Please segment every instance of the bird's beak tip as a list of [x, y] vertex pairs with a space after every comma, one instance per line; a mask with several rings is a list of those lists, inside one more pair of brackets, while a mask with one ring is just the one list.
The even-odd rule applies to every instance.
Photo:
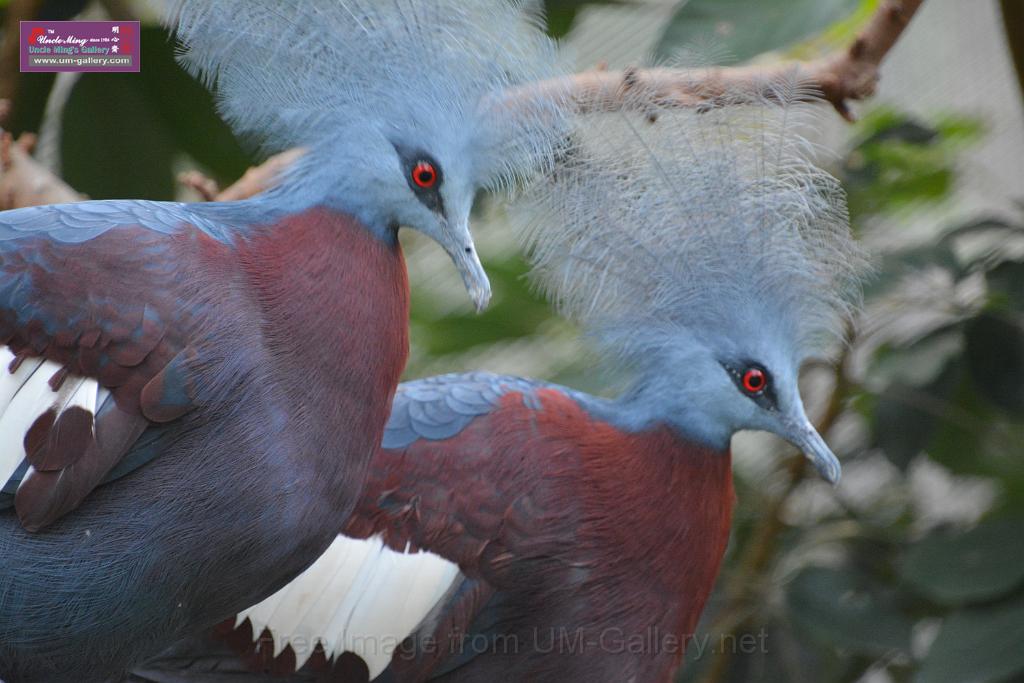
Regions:
[[839, 466], [837, 461], [835, 469], [818, 469], [819, 472], [826, 481], [834, 487], [838, 487], [841, 479], [841, 467]]
[[794, 430], [789, 440], [802, 451], [823, 479], [834, 486], [838, 486], [842, 472], [841, 463], [820, 435], [809, 422], [805, 422]]
[[488, 307], [491, 297], [491, 291], [489, 283], [486, 278], [482, 284], [474, 285], [469, 287], [468, 291], [475, 307], [476, 313], [481, 313]]
[[462, 277], [466, 289], [478, 313], [486, 309], [490, 301], [492, 292], [489, 279], [479, 259], [474, 245], [470, 240], [466, 246], [460, 246], [450, 251], [453, 260]]
[[437, 240], [449, 255], [460, 274], [466, 289], [478, 314], [486, 309], [491, 299], [491, 288], [489, 280], [481, 262], [466, 219], [452, 222], [444, 221], [441, 228], [441, 235]]

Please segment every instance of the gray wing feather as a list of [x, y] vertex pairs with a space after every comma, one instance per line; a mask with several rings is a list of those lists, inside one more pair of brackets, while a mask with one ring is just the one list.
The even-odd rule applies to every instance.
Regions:
[[162, 234], [172, 234], [185, 222], [221, 241], [229, 241], [232, 229], [226, 226], [235, 218], [245, 218], [251, 220], [260, 214], [255, 202], [213, 203], [196, 205], [177, 202], [163, 202], [143, 200], [103, 200], [21, 208], [0, 213], [0, 242], [24, 238], [36, 234], [43, 234], [55, 241], [72, 244], [88, 241], [117, 226], [138, 225]]
[[537, 380], [479, 372], [473, 373], [443, 375], [404, 383], [399, 386], [382, 442], [382, 447], [388, 449], [405, 448], [420, 439], [443, 440], [457, 435], [476, 418], [492, 411], [507, 393], [521, 393], [525, 405], [535, 410], [541, 407], [536, 391], [541, 388], [556, 389], [577, 400], [583, 405], [589, 404], [593, 399], [572, 390]]

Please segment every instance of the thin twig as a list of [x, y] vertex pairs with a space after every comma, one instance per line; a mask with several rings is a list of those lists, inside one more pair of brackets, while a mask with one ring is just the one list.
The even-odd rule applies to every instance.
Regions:
[[233, 184], [219, 193], [216, 198], [219, 201], [227, 201], [247, 198], [263, 191], [275, 185], [283, 172], [306, 152], [300, 148], [294, 148], [272, 156], [262, 164], [249, 168], [241, 178]]
[[177, 176], [177, 180], [180, 185], [191, 189], [198, 193], [203, 201], [216, 201], [221, 191], [216, 181], [197, 170], [182, 172]]

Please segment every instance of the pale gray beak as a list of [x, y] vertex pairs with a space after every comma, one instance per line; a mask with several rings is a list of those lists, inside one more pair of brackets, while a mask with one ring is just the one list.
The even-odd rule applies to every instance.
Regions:
[[491, 297], [491, 289], [488, 277], [479, 259], [469, 228], [468, 220], [453, 225], [446, 225], [444, 229], [445, 238], [441, 243], [453, 261], [460, 274], [477, 311], [480, 312], [486, 309]]
[[841, 476], [841, 466], [839, 461], [820, 435], [805, 417], [801, 415], [801, 419], [795, 421], [785, 420], [786, 433], [781, 435], [802, 451], [823, 478], [833, 485], [837, 485]]

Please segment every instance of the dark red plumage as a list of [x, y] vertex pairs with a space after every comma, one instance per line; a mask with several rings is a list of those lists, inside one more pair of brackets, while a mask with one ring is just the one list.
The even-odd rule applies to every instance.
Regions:
[[[43, 537], [24, 534], [8, 516], [0, 542], [3, 571], [0, 576], [9, 619], [0, 619], [0, 671], [12, 680], [70, 680], [99, 680], [258, 600], [290, 580], [326, 548], [349, 513], [371, 457], [378, 446], [394, 392], [407, 355], [408, 287], [404, 263], [397, 240], [380, 240], [350, 216], [319, 208], [237, 233], [232, 245], [185, 226], [170, 235], [130, 228], [109, 231], [137, 243], [98, 249], [93, 240], [64, 246], [46, 257], [69, 263], [36, 274], [29, 321], [5, 309], [0, 330], [17, 349], [29, 348], [111, 388], [117, 407], [97, 419], [95, 444], [64, 469], [34, 472], [23, 481], [14, 501], [23, 526], [36, 530], [79, 505], [92, 492], [89, 503], [49, 527]], [[122, 457], [146, 456], [146, 449], [154, 451], [146, 467], [92, 491]], [[2, 253], [4, 272], [48, 261], [24, 258], [13, 250]], [[163, 424], [143, 442], [139, 435], [159, 421]], [[162, 258], [146, 260], [147, 245]], [[55, 633], [44, 642], [38, 634]]]
[[[217, 339], [217, 330], [246, 319], [262, 320], [274, 362], [291, 366], [299, 383], [323, 376], [333, 380], [329, 368], [368, 353], [359, 345], [406, 348], [407, 279], [400, 250], [375, 238], [354, 221], [319, 208], [287, 219], [279, 226], [236, 241], [233, 248], [198, 230], [183, 229], [169, 237], [144, 228], [115, 229], [80, 244], [60, 246], [41, 238], [21, 251], [3, 253], [5, 276], [31, 275], [39, 317], [17, 320], [11, 310], [0, 311], [0, 327], [15, 353], [31, 353], [63, 364], [73, 374], [94, 377], [111, 391], [120, 411], [140, 418], [110, 417], [120, 425], [131, 421], [112, 440], [127, 447], [121, 432], [137, 437], [144, 421], [167, 423], [192, 410], [196, 369], [222, 352], [199, 339]], [[43, 472], [60, 471], [59, 476], [43, 477], [18, 492], [17, 508], [26, 528], [39, 529], [74, 507], [119, 459], [123, 451], [79, 468], [72, 467], [84, 456], [94, 457], [95, 448], [70, 411], [56, 424], [44, 414], [26, 436], [30, 462]], [[405, 354], [361, 370], [381, 369], [368, 384], [359, 379], [336, 386], [338, 401], [360, 403], [368, 390], [390, 398]], [[341, 419], [358, 414], [358, 429], [378, 434], [386, 414], [349, 405], [331, 409], [332, 424], [347, 424]], [[363, 334], [337, 335], [337, 326], [349, 320], [366, 320], [374, 327]], [[235, 318], [217, 319], [223, 294], [238, 295]], [[155, 250], [169, 251], [174, 257], [153, 265], [144, 257]], [[50, 485], [76, 489], [75, 494], [49, 492]], [[381, 344], [378, 335], [395, 336], [394, 344]], [[54, 319], [67, 325], [50, 334]], [[70, 438], [75, 448], [54, 447]], [[250, 287], [260, 301], [247, 300]], [[334, 329], [324, 330], [329, 320], [338, 321]], [[394, 306], [394, 311], [373, 311], [382, 306]], [[332, 293], [328, 298], [316, 295], [318, 289]], [[321, 385], [325, 398], [335, 390]], [[323, 301], [323, 307], [310, 307], [310, 301]], [[175, 263], [189, 264], [187, 268], [167, 267]], [[124, 241], [134, 244], [126, 255]]]
[[[280, 377], [289, 378], [282, 388], [301, 397], [301, 404], [314, 407], [308, 419], [293, 427], [305, 430], [304, 441], [318, 444], [317, 457], [304, 457], [295, 464], [306, 469], [314, 488], [304, 495], [339, 501], [336, 510], [322, 509], [324, 525], [335, 523], [326, 516], [350, 508], [352, 491], [357, 490], [380, 439], [408, 352], [409, 287], [404, 258], [397, 240], [389, 244], [375, 238], [354, 220], [339, 222], [336, 214], [318, 209], [293, 219], [289, 228], [271, 230], [257, 240], [238, 244], [239, 259], [257, 294], [266, 324], [259, 332]], [[345, 426], [345, 440], [358, 445], [359, 459], [338, 456], [351, 451], [339, 447], [338, 426]], [[340, 476], [346, 482], [345, 490], [333, 489]]]
[[[349, 537], [364, 538], [379, 534], [394, 550], [425, 549], [458, 564], [462, 572], [440, 602], [395, 653], [382, 681], [668, 681], [676, 670], [715, 580], [727, 544], [734, 496], [729, 455], [695, 444], [665, 425], [631, 431], [609, 424], [563, 390], [535, 385], [532, 397], [511, 389], [450, 437], [417, 437], [404, 447], [378, 451], [359, 504], [342, 531]], [[254, 641], [248, 620], [235, 630], [233, 621], [222, 625], [220, 643], [199, 639], [176, 648], [175, 656], [160, 663], [185, 681], [206, 681], [187, 668], [187, 654], [226, 662], [241, 655], [254, 671], [290, 673], [296, 660], [290, 644], [274, 659], [272, 640]], [[349, 681], [344, 659], [311, 658], [290, 680]], [[444, 421], [442, 404], [427, 405], [436, 386], [459, 386], [456, 378], [445, 385], [416, 382], [424, 429], [440, 429]], [[502, 379], [467, 375], [465, 389], [501, 384]], [[465, 412], [473, 397], [450, 393]], [[400, 430], [404, 420], [398, 407], [390, 420]]]
[[[362, 538], [379, 532], [394, 549], [404, 549], [406, 541], [457, 562], [464, 573], [502, 595], [502, 633], [515, 635], [527, 649], [514, 654], [490, 653], [473, 659], [442, 680], [625, 680], [668, 681], [681, 660], [683, 643], [691, 636], [717, 574], [729, 535], [733, 494], [729, 456], [688, 441], [666, 427], [631, 434], [593, 418], [573, 400], [556, 390], [540, 389], [541, 410], [532, 410], [518, 394], [505, 394], [498, 409], [477, 419], [454, 438], [442, 441], [419, 440], [401, 451], [382, 450], [373, 462], [369, 483], [344, 533]], [[543, 652], [536, 638], [564, 630], [593, 644], [576, 657]], [[616, 652], [600, 644], [602, 634], [619, 642], [649, 634], [652, 629], [664, 636], [662, 651]], [[404, 656], [391, 662], [398, 680], [420, 680], [430, 672], [417, 657]], [[455, 625], [461, 633], [471, 632], [472, 609]], [[434, 633], [441, 643], [448, 635]]]

